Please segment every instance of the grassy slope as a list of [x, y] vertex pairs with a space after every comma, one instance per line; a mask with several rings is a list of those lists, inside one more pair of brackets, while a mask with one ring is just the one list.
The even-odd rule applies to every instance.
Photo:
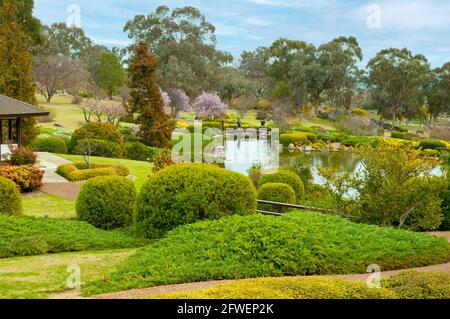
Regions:
[[79, 265], [81, 272], [81, 280], [83, 285], [100, 278], [112, 270], [117, 265], [134, 253], [135, 249], [124, 249], [120, 250], [107, 250], [99, 252], [64, 253], [60, 254], [42, 256], [24, 257], [5, 259], [0, 259], [0, 298], [47, 298], [48, 293], [53, 293], [65, 291], [69, 289], [66, 282], [70, 274], [67, 270], [69, 265]]
[[61, 125], [67, 129], [74, 130], [78, 128], [80, 123], [84, 122], [83, 114], [81, 110], [75, 105], [71, 103], [72, 96], [69, 95], [65, 96], [56, 95], [52, 100], [50, 104], [46, 102], [42, 96], [38, 95], [37, 94], [38, 104], [50, 108], [56, 112], [56, 116], [53, 123], [41, 123], [40, 125], [43, 127], [54, 127], [54, 123]]
[[37, 217], [39, 218], [43, 217], [63, 219], [71, 219], [76, 218], [75, 201], [62, 198], [57, 196], [42, 194], [35, 196], [24, 196], [23, 199], [24, 214], [27, 216]]
[[298, 275], [314, 275], [360, 273], [365, 273], [368, 265], [377, 264], [384, 270], [408, 268], [446, 262], [450, 256], [449, 245], [446, 240], [406, 231], [352, 223], [340, 218], [307, 212], [297, 212], [284, 217], [277, 218], [257, 215], [244, 217], [236, 216], [215, 221], [208, 221], [180, 227], [171, 232], [164, 238], [140, 250], [104, 281], [97, 282], [86, 289], [87, 295], [125, 289], [150, 287], [159, 285], [221, 279], [233, 279]]
[[[145, 182], [152, 171], [152, 164], [148, 162], [137, 161], [122, 159], [117, 159], [97, 157], [91, 157], [92, 163], [97, 164], [118, 164], [126, 166], [130, 171], [131, 174], [136, 177], [135, 184], [137, 189], [140, 189]], [[62, 157], [73, 162], [83, 162], [83, 156], [76, 155], [58, 154]]]
[[112, 249], [136, 247], [141, 245], [145, 242], [117, 231], [104, 231], [96, 228], [84, 222], [53, 219], [25, 217], [4, 216], [0, 215], [0, 258], [5, 258], [9, 257], [39, 255], [49, 253], [53, 253], [101, 249]]

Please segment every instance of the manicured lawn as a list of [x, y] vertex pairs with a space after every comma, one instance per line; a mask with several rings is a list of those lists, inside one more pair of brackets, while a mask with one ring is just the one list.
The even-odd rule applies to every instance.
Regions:
[[24, 196], [23, 199], [24, 215], [41, 218], [43, 217], [63, 219], [71, 219], [76, 218], [75, 201], [69, 200], [59, 197], [51, 195], [44, 194], [40, 194], [35, 196]]
[[[126, 166], [129, 170], [132, 175], [136, 177], [135, 184], [137, 189], [141, 188], [148, 178], [148, 177], [152, 172], [152, 164], [148, 162], [137, 161], [124, 159], [117, 159], [98, 157], [91, 157], [92, 163], [97, 164], [108, 164], [112, 165], [117, 164]], [[83, 156], [76, 155], [58, 154], [62, 157], [73, 162], [84, 162]]]
[[86, 288], [85, 293], [92, 294], [169, 284], [224, 279], [233, 279], [303, 275], [318, 275], [360, 273], [365, 273], [368, 265], [378, 264], [382, 270], [402, 269], [448, 262], [450, 255], [450, 246], [446, 240], [414, 232], [353, 223], [341, 218], [309, 212], [294, 212], [284, 217], [275, 217], [256, 215], [243, 217], [235, 216], [214, 221], [207, 221], [176, 228], [165, 237], [140, 250], [119, 267], [116, 272]]
[[134, 253], [135, 249], [120, 249], [122, 250], [87, 251], [76, 253], [65, 253], [43, 256], [23, 257], [4, 259], [0, 259], [0, 298], [47, 298], [49, 293], [54, 293], [69, 290], [67, 286], [67, 279], [71, 273], [67, 272], [69, 265], [77, 265], [80, 267], [81, 281], [82, 285], [98, 279], [114, 269], [115, 266], [123, 261], [128, 257]]
[[54, 96], [50, 104], [48, 104], [42, 96], [38, 95], [37, 94], [38, 104], [50, 108], [56, 112], [56, 116], [53, 123], [41, 123], [40, 126], [48, 128], [54, 128], [54, 123], [61, 125], [67, 129], [74, 130], [79, 127], [80, 123], [84, 123], [84, 119], [83, 114], [80, 108], [76, 105], [72, 104], [72, 95], [62, 96], [58, 95]]
[[77, 221], [70, 221], [57, 219], [8, 216], [0, 215], [0, 258], [6, 258], [20, 256], [27, 256], [76, 251], [128, 248], [142, 246], [146, 241], [124, 234], [126, 233], [116, 231], [106, 231], [98, 229], [85, 222]]

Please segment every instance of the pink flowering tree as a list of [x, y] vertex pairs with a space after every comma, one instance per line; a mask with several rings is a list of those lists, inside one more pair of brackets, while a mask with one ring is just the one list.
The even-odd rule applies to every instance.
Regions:
[[178, 115], [180, 111], [191, 111], [192, 107], [191, 109], [190, 99], [185, 92], [181, 89], [169, 89], [168, 91], [168, 95], [171, 101], [170, 106], [171, 104], [171, 111], [172, 117], [173, 119], [177, 118]]
[[84, 116], [86, 122], [91, 122], [93, 116], [98, 122], [102, 122], [102, 119], [104, 119], [108, 122], [118, 126], [123, 118], [127, 115], [127, 111], [123, 104], [119, 102], [102, 100], [96, 99], [90, 99], [82, 103], [80, 106], [79, 106], [83, 112]]
[[161, 96], [163, 100], [164, 107], [169, 107], [171, 103], [172, 102], [170, 97], [168, 93], [163, 91], [160, 88], [161, 94]]
[[204, 92], [197, 97], [192, 107], [194, 112], [199, 116], [207, 117], [209, 119], [215, 119], [221, 117], [225, 117], [227, 110], [227, 104], [223, 103], [221, 99], [217, 94]]

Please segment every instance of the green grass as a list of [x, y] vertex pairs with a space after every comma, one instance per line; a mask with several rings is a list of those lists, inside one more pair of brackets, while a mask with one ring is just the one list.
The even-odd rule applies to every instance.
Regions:
[[238, 216], [183, 226], [172, 231], [165, 237], [140, 250], [113, 273], [102, 280], [86, 287], [85, 294], [92, 294], [170, 284], [211, 280], [302, 275], [317, 275], [359, 273], [365, 273], [368, 265], [377, 264], [384, 270], [408, 268], [447, 262], [450, 256], [450, 247], [447, 241], [443, 239], [407, 231], [353, 223], [341, 218], [308, 212], [296, 212], [283, 217], [276, 217], [253, 215], [244, 217]]
[[69, 221], [56, 219], [8, 216], [0, 215], [0, 258], [6, 258], [20, 256], [26, 256], [39, 255], [51, 253], [68, 252], [88, 250], [114, 249], [136, 247], [141, 246], [145, 241], [135, 238], [118, 231], [105, 231], [97, 229], [87, 223], [78, 221]]
[[330, 277], [323, 277], [315, 276], [303, 277], [261, 278], [221, 284], [209, 289], [192, 290], [166, 294], [150, 298], [161, 299], [392, 299], [422, 299], [426, 298], [439, 299], [450, 299], [450, 275], [446, 273], [428, 273], [408, 271], [384, 280], [379, 289], [369, 288], [366, 282], [361, 282]]
[[72, 96], [70, 95], [65, 96], [55, 95], [49, 105], [42, 96], [38, 95], [37, 94], [38, 104], [47, 107], [55, 111], [56, 115], [55, 120], [51, 123], [41, 123], [40, 125], [45, 128], [53, 128], [55, 123], [62, 125], [65, 129], [74, 130], [78, 128], [81, 123], [84, 123], [83, 113], [80, 108], [76, 105], [71, 103], [72, 101]]
[[55, 293], [70, 290], [67, 286], [67, 278], [71, 275], [67, 270], [70, 265], [78, 265], [80, 268], [81, 282], [82, 286], [100, 278], [114, 269], [116, 265], [122, 262], [128, 257], [134, 253], [135, 249], [121, 249], [123, 250], [87, 251], [76, 253], [64, 253], [51, 255], [27, 257], [20, 257], [5, 259], [0, 259], [0, 298], [4, 299], [19, 298], [47, 298], [49, 293]]
[[63, 219], [71, 219], [76, 218], [75, 201], [62, 198], [57, 196], [42, 194], [34, 196], [24, 196], [23, 199], [24, 214], [27, 216], [38, 217], [43, 217]]
[[[147, 180], [149, 175], [151, 175], [152, 171], [152, 164], [148, 162], [138, 161], [123, 159], [117, 159], [98, 157], [91, 157], [91, 161], [93, 164], [116, 165], [123, 165], [127, 167], [132, 175], [137, 178], [134, 180], [136, 188], [139, 190], [142, 186]], [[59, 154], [59, 156], [73, 162], [84, 162], [83, 156], [75, 155]]]

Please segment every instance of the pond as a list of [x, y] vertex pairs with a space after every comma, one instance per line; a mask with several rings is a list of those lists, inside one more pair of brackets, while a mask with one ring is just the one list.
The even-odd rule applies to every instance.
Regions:
[[[287, 165], [294, 166], [301, 164], [310, 167], [313, 177], [313, 183], [321, 185], [324, 183], [324, 179], [319, 175], [317, 167], [334, 168], [342, 172], [357, 172], [362, 169], [362, 165], [355, 155], [350, 152], [308, 152], [292, 151], [285, 149], [282, 151], [277, 150], [272, 151], [271, 142], [266, 140], [260, 140], [252, 139], [250, 140], [227, 140], [225, 144], [224, 154], [226, 158], [225, 161], [225, 168], [234, 171], [246, 174], [253, 163], [261, 163], [265, 169], [272, 167], [271, 162], [275, 159], [280, 167]], [[442, 169], [438, 168], [433, 171], [434, 175], [442, 175]], [[273, 154], [277, 152], [280, 154]]]

